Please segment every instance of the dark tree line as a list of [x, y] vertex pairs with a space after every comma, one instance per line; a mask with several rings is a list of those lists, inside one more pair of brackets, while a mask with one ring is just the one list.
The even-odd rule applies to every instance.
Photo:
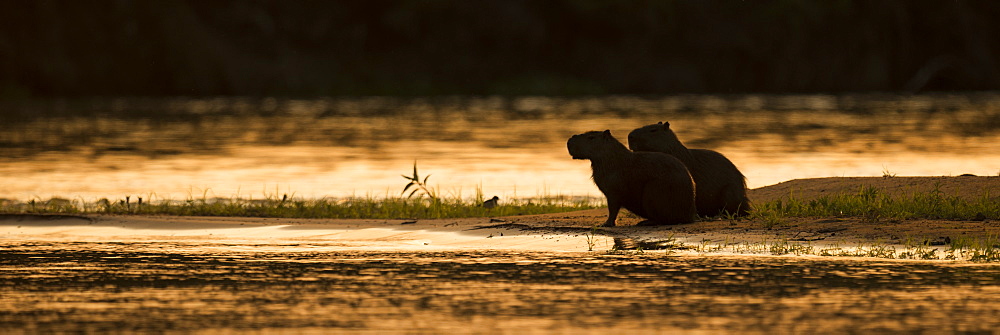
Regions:
[[0, 0], [0, 97], [123, 95], [276, 95], [299, 96], [336, 95], [537, 94], [649, 94], [691, 93], [1000, 90], [1000, 1], [741, 1], [455, 0], [261, 1], [211, 0], [88, 1]]

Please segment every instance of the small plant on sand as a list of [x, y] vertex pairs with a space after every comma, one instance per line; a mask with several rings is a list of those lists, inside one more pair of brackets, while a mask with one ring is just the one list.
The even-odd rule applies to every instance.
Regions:
[[588, 246], [588, 251], [593, 251], [593, 249], [596, 243], [596, 240], [597, 226], [594, 226], [589, 233], [585, 233], [586, 241], [586, 242]]
[[404, 188], [401, 194], [405, 194], [409, 189], [414, 188], [407, 197], [410, 198], [419, 192], [433, 200], [437, 200], [437, 192], [428, 186], [427, 181], [430, 175], [425, 176], [422, 181], [418, 174], [417, 164], [414, 160], [413, 171], [413, 176], [400, 175], [404, 178], [410, 181]]
[[802, 255], [811, 255], [815, 253], [813, 246], [804, 245], [796, 243], [791, 243], [787, 240], [782, 240], [774, 243], [769, 246], [768, 251], [773, 255], [782, 255], [793, 254], [797, 256]]
[[817, 255], [822, 256], [828, 257], [841, 256], [846, 256], [847, 252], [836, 244], [829, 247], [819, 249]]
[[735, 213], [730, 213], [729, 211], [725, 210], [721, 212], [721, 218], [722, 218], [726, 220], [731, 224], [729, 225], [734, 225], [738, 224], [736, 222], [740, 220], [742, 218], [738, 217]]
[[959, 237], [952, 239], [949, 247], [948, 252], [952, 254], [957, 254], [962, 256], [973, 262], [996, 262], [1000, 261], [1000, 234], [987, 234], [986, 236], [977, 238], [969, 237]]
[[933, 248], [929, 248], [923, 245], [916, 245], [916, 246], [908, 248], [898, 254], [896, 258], [903, 259], [909, 259], [932, 260], [936, 260], [941, 258], [937, 254], [938, 249]]
[[764, 228], [772, 228], [780, 225], [785, 222], [784, 218], [788, 216], [783, 211], [783, 204], [781, 200], [777, 200], [779, 201], [763, 204], [752, 212], [749, 219], [761, 222]]
[[878, 242], [872, 242], [867, 248], [863, 242], [856, 251], [856, 255], [860, 257], [887, 258], [891, 259], [896, 257], [896, 251], [895, 247]]
[[695, 247], [696, 251], [703, 253], [719, 252], [725, 250], [730, 243], [727, 241], [723, 241], [723, 243], [715, 244], [710, 243], [711, 241], [707, 239], [703, 239], [699, 245]]
[[885, 178], [891, 178], [896, 176], [896, 174], [889, 171], [889, 169], [883, 165], [882, 177]]

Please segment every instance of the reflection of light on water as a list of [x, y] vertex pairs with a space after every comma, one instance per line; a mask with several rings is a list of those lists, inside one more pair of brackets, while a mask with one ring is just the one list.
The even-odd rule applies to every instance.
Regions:
[[6, 244], [0, 262], [0, 320], [8, 332], [111, 332], [126, 329], [135, 332], [243, 331], [251, 329], [267, 332], [338, 332], [342, 331], [424, 333], [468, 331], [471, 323], [478, 329], [533, 333], [608, 332], [654, 333], [662, 331], [752, 333], [786, 330], [793, 333], [891, 332], [914, 333], [950, 330], [987, 333], [998, 327], [1000, 267], [946, 263], [738, 257], [669, 257], [658, 254], [616, 255], [589, 253], [491, 252], [363, 252], [295, 251], [202, 248], [213, 244], [127, 243], [122, 244], [57, 242], [47, 243]]
[[[480, 186], [485, 196], [530, 197], [541, 194], [600, 195], [589, 179], [589, 163], [570, 159], [564, 146], [567, 136], [589, 130], [610, 129], [622, 141], [633, 127], [666, 120], [689, 147], [715, 149], [729, 156], [747, 175], [749, 187], [759, 187], [791, 179], [807, 177], [905, 175], [996, 175], [1000, 170], [999, 98], [990, 95], [886, 97], [874, 96], [750, 96], [739, 97], [687, 96], [650, 99], [623, 97], [566, 99], [545, 97], [421, 100], [406, 101], [390, 99], [256, 101], [243, 99], [176, 100], [167, 104], [176, 113], [190, 113], [195, 120], [174, 119], [159, 122], [143, 119], [42, 118], [0, 131], [0, 139], [13, 159], [0, 162], [0, 198], [30, 199], [56, 196], [88, 200], [138, 195], [151, 199], [280, 197], [283, 193], [305, 198], [398, 195], [415, 159], [424, 175], [445, 194], [472, 197]], [[121, 111], [161, 108], [119, 101], [108, 108]], [[234, 112], [213, 116], [213, 110]]]

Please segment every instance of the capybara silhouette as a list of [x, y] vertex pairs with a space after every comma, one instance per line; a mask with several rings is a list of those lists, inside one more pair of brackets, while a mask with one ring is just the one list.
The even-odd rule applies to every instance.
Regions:
[[736, 166], [725, 156], [713, 150], [701, 149], [689, 149], [683, 145], [671, 129], [668, 122], [661, 122], [632, 130], [628, 136], [629, 148], [637, 152], [656, 152], [665, 153], [675, 157], [685, 164], [696, 184], [696, 204], [698, 214], [704, 216], [715, 216], [726, 212], [738, 216], [745, 216], [752, 207], [746, 195], [746, 179]]
[[652, 225], [690, 223], [696, 218], [695, 199], [695, 186], [692, 178], [684, 164], [676, 158], [662, 153], [648, 152], [632, 152], [614, 137], [608, 129], [604, 131], [592, 131], [572, 136], [567, 143], [568, 150], [573, 159], [590, 159], [593, 172], [592, 179], [607, 199], [609, 214], [604, 226], [614, 226], [619, 211], [622, 206], [635, 214], [648, 220], [639, 224]]

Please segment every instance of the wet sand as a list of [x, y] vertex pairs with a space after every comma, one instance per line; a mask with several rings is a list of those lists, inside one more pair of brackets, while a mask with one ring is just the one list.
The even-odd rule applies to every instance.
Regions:
[[[690, 224], [649, 227], [634, 226], [640, 219], [630, 215], [619, 215], [619, 227], [592, 228], [606, 216], [605, 208], [577, 212], [489, 218], [435, 219], [422, 220], [302, 219], [227, 217], [13, 215], [0, 216], [0, 239], [103, 242], [174, 241], [252, 242], [260, 247], [321, 246], [342, 250], [443, 251], [480, 250], [505, 250], [555, 252], [598, 251], [633, 247], [640, 243], [670, 240], [689, 245], [728, 245], [783, 241], [822, 246], [846, 246], [876, 243], [889, 245], [920, 244], [944, 246], [946, 241], [962, 237], [974, 238], [1000, 234], [1000, 220], [990, 219], [967, 221], [921, 219], [868, 222], [858, 217], [831, 217], [791, 218], [776, 226], [753, 220], [705, 220]], [[805, 200], [831, 194], [856, 192], [861, 186], [874, 186], [893, 196], [934, 190], [968, 199], [975, 199], [987, 195], [1000, 202], [1000, 177], [861, 177], [798, 179], [749, 191], [751, 200], [761, 202], [793, 196]]]

